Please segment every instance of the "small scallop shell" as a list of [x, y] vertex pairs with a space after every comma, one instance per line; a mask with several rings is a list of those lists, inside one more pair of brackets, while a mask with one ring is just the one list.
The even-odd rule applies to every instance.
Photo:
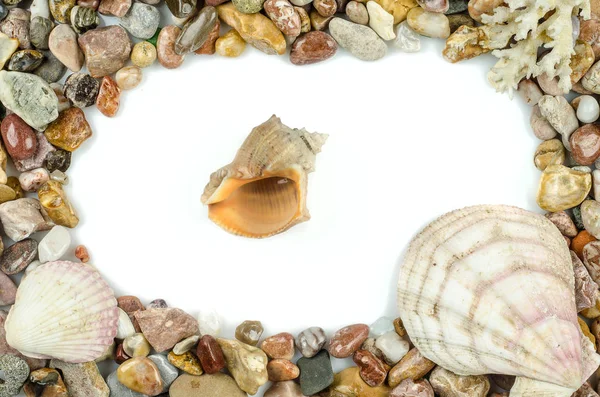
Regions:
[[209, 206], [209, 218], [229, 232], [247, 237], [259, 238], [272, 236], [310, 218], [306, 203], [306, 196], [308, 173], [313, 172], [316, 157], [327, 138], [326, 134], [310, 133], [303, 129], [292, 129], [282, 124], [279, 118], [273, 116], [266, 122], [254, 129], [239, 150], [233, 162], [213, 173], [202, 197], [202, 202]]
[[87, 265], [64, 261], [43, 263], [24, 278], [17, 291], [16, 301], [9, 313], [5, 323], [6, 339], [9, 345], [28, 357], [39, 358], [55, 358], [72, 363], [77, 363], [93, 361], [103, 354], [116, 336], [119, 316], [116, 299], [113, 292], [95, 269]]
[[588, 339], [583, 337], [578, 324], [574, 290], [574, 276], [569, 250], [557, 228], [543, 216], [512, 207], [491, 205], [471, 207], [446, 214], [426, 227], [411, 243], [402, 265], [399, 278], [399, 311], [405, 327], [412, 341], [422, 354], [442, 367], [460, 375], [504, 374], [517, 376], [517, 381], [511, 391], [511, 396], [570, 396], [598, 367], [600, 360]]

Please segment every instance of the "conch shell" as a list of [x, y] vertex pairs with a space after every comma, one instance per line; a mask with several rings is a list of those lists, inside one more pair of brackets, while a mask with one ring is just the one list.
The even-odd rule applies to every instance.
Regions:
[[18, 288], [15, 303], [12, 307], [5, 322], [6, 340], [9, 345], [28, 357], [45, 359], [56, 358], [66, 362], [77, 363], [93, 361], [102, 355], [113, 342], [117, 332], [119, 314], [114, 293], [96, 270], [89, 265], [64, 261], [43, 263], [24, 278]]
[[268, 121], [253, 129], [241, 147], [232, 163], [218, 170], [212, 174], [202, 196], [202, 203], [209, 206], [209, 218], [228, 232], [247, 237], [262, 238], [278, 234], [299, 223], [310, 219], [306, 201], [308, 174], [314, 170], [316, 156], [327, 139], [327, 134], [310, 133], [303, 129], [292, 129], [282, 124], [279, 118], [272, 116]]
[[411, 243], [402, 265], [399, 278], [399, 311], [405, 327], [412, 341], [422, 354], [442, 367], [460, 375], [504, 374], [518, 376], [509, 396], [569, 396], [580, 387], [599, 366], [600, 359], [589, 340], [583, 336], [578, 325], [574, 291], [574, 276], [569, 250], [557, 228], [542, 216], [514, 207], [489, 205], [471, 207], [446, 214], [426, 227]]

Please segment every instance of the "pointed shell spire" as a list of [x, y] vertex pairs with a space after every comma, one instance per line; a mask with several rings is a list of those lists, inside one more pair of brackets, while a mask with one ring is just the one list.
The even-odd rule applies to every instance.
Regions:
[[253, 129], [241, 147], [232, 163], [218, 170], [212, 174], [202, 196], [202, 202], [209, 206], [209, 218], [229, 232], [247, 237], [259, 238], [272, 236], [310, 218], [306, 203], [308, 173], [314, 171], [316, 157], [327, 138], [326, 134], [310, 133], [303, 129], [292, 129], [282, 124], [279, 118], [272, 116], [268, 121]]

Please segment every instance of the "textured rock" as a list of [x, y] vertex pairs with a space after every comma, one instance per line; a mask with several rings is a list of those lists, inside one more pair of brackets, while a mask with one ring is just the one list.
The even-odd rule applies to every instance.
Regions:
[[431, 371], [435, 367], [435, 363], [425, 358], [415, 347], [409, 351], [409, 353], [403, 357], [399, 363], [390, 370], [388, 377], [388, 383], [391, 387], [395, 387], [401, 382], [406, 379], [411, 379], [416, 380], [421, 378]]
[[102, 14], [107, 15], [111, 15], [117, 17], [122, 17], [126, 15], [132, 5], [132, 0], [102, 0], [99, 4], [98, 11]]
[[443, 14], [427, 11], [419, 7], [411, 9], [408, 13], [407, 18], [408, 25], [419, 34], [429, 37], [447, 39], [450, 35], [450, 27], [448, 17]]
[[300, 16], [292, 4], [287, 0], [266, 0], [264, 3], [264, 9], [270, 19], [274, 22], [278, 29], [288, 36], [293, 37], [297, 37], [301, 32], [301, 21]]
[[31, 170], [37, 168], [42, 167], [45, 159], [49, 153], [53, 152], [55, 149], [47, 140], [44, 134], [40, 132], [36, 132], [37, 145], [37, 149], [34, 155], [30, 158], [23, 160], [14, 160], [15, 167], [19, 172], [23, 172]]
[[[62, 79], [67, 70], [66, 66], [65, 66], [50, 52], [46, 52], [44, 61], [40, 66], [33, 71], [33, 73], [41, 78], [48, 83], [54, 83]], [[60, 106], [59, 109], [60, 112]]]
[[404, 340], [394, 331], [390, 331], [377, 338], [376, 343], [376, 347], [381, 351], [385, 361], [388, 365], [394, 365], [402, 359], [406, 355], [410, 348], [408, 341]]
[[290, 56], [290, 60], [293, 64], [298, 65], [312, 64], [326, 60], [336, 54], [338, 46], [336, 42], [331, 36], [324, 32], [318, 31], [312, 31], [314, 32], [309, 32], [298, 38], [292, 45]]
[[134, 45], [131, 55], [131, 60], [134, 65], [143, 68], [147, 67], [153, 64], [157, 57], [157, 52], [156, 47], [147, 41], [142, 41]]
[[225, 34], [221, 37], [217, 39], [215, 47], [218, 54], [222, 56], [231, 57], [236, 57], [241, 55], [244, 51], [246, 47], [246, 43], [239, 34], [238, 32], [232, 29]]
[[0, 385], [0, 396], [11, 396], [19, 394], [20, 390], [27, 379], [30, 371], [28, 365], [24, 360], [17, 356], [8, 354], [0, 356], [0, 369], [3, 373], [3, 381]]
[[440, 367], [436, 367], [430, 376], [429, 380], [435, 392], [442, 397], [485, 397], [490, 389], [490, 383], [486, 376], [460, 376], [453, 373]]
[[562, 165], [565, 161], [566, 156], [565, 153], [565, 149], [560, 140], [556, 139], [552, 139], [543, 142], [537, 147], [534, 156], [534, 164], [540, 171], [544, 171], [549, 165]]
[[300, 373], [299, 367], [294, 364], [290, 361], [285, 359], [272, 359], [267, 365], [268, 379], [272, 382], [276, 382], [287, 381], [295, 379], [299, 377]]
[[265, 392], [264, 397], [305, 397], [301, 390], [299, 385], [293, 381], [286, 381], [282, 382], [276, 382]]
[[53, 22], [46, 18], [39, 16], [35, 16], [37, 17], [32, 18], [30, 28], [30, 40], [32, 45], [39, 50], [45, 50], [49, 49], [48, 44], [49, 40], [49, 36], [54, 27]]
[[369, 15], [366, 7], [363, 3], [356, 1], [349, 1], [346, 7], [346, 14], [351, 21], [358, 24], [365, 25], [369, 24]]
[[12, 111], [22, 118], [28, 125], [39, 130], [43, 130], [47, 124], [58, 118], [58, 99], [55, 93], [45, 81], [37, 76], [20, 72], [14, 72], [0, 71], [0, 102], [8, 109]]
[[48, 180], [38, 191], [38, 197], [43, 208], [55, 224], [71, 228], [74, 228], [79, 223], [79, 219], [73, 207], [68, 199], [61, 183], [53, 180]]
[[286, 50], [286, 42], [284, 36], [270, 19], [260, 13], [254, 14], [244, 14], [235, 8], [232, 3], [226, 3], [217, 7], [218, 14], [222, 21], [237, 31], [245, 41], [267, 54], [272, 55], [276, 54], [283, 55]]
[[37, 191], [38, 188], [50, 179], [50, 176], [47, 170], [43, 168], [38, 168], [33, 170], [24, 172], [20, 174], [19, 179], [20, 184], [22, 189], [27, 192], [32, 192]]
[[30, 12], [20, 8], [12, 8], [5, 19], [0, 22], [0, 31], [8, 36], [19, 40], [19, 48], [23, 49], [27, 49], [31, 48], [30, 37]]
[[569, 139], [569, 141], [571, 148], [571, 154], [576, 162], [581, 165], [592, 165], [599, 156], [600, 158], [600, 128], [594, 124], [586, 124], [573, 132]]
[[55, 146], [70, 152], [75, 151], [86, 140], [92, 136], [92, 130], [88, 123], [82, 110], [78, 108], [69, 108], [61, 113], [58, 119], [51, 123], [45, 131], [45, 135], [49, 142]]
[[243, 343], [253, 346], [256, 346], [261, 337], [264, 330], [262, 325], [260, 321], [252, 321], [246, 320], [236, 327], [235, 334], [235, 338]]
[[208, 37], [204, 43], [199, 49], [195, 51], [195, 54], [202, 55], [213, 55], [216, 51], [216, 43], [219, 38], [220, 34], [220, 27], [221, 25], [218, 17], [216, 23], [212, 30], [209, 34]]
[[131, 50], [131, 42], [127, 33], [121, 26], [110, 26], [109, 27], [99, 28], [89, 31], [79, 37], [79, 44], [85, 55], [86, 63], [88, 70], [92, 77], [98, 78], [114, 73], [123, 67], [129, 58]]
[[30, 198], [22, 198], [15, 200], [0, 204], [0, 220], [6, 235], [12, 240], [17, 242], [29, 237], [32, 234], [38, 231], [48, 230], [52, 227], [52, 223], [41, 206], [38, 200]]
[[[595, 306], [595, 304], [599, 296], [598, 285], [592, 278], [586, 269], [586, 268], [582, 262], [573, 251], [570, 250], [575, 280], [575, 294], [577, 310], [578, 312]], [[586, 248], [584, 246], [584, 258]]]
[[25, 239], [14, 244], [5, 249], [0, 259], [0, 269], [4, 274], [13, 275], [22, 271], [36, 258], [38, 243], [32, 239]]
[[143, 334], [157, 352], [162, 352], [173, 348], [180, 340], [199, 333], [198, 323], [193, 317], [179, 309], [173, 308], [165, 308], [163, 309], [151, 309], [135, 312], [134, 317], [138, 322]]
[[30, 373], [29, 382], [25, 384], [24, 390], [26, 397], [69, 397], [69, 394], [60, 374], [56, 369], [43, 368]]
[[[13, 281], [8, 276], [3, 273], [0, 273], [0, 306], [12, 305], [15, 301], [16, 294], [17, 288]], [[0, 354], [6, 353], [2, 351], [1, 346], [2, 345], [0, 342]]]
[[18, 39], [11, 38], [4, 33], [0, 32], [0, 67], [3, 68], [5, 64], [11, 57], [13, 53], [17, 50], [19, 43]]
[[128, 388], [119, 381], [117, 376], [117, 372], [115, 371], [108, 376], [106, 380], [107, 385], [110, 390], [110, 396], [113, 397], [147, 397], [147, 396], [132, 390]]
[[209, 37], [217, 23], [218, 17], [216, 9], [210, 6], [206, 6], [195, 17], [185, 24], [175, 43], [175, 52], [180, 55], [183, 55], [189, 52], [194, 52], [200, 48], [206, 41]]
[[166, 356], [159, 354], [155, 354], [148, 357], [157, 367], [164, 385], [163, 392], [167, 392], [172, 383], [176, 380], [179, 375], [178, 369], [169, 362]]
[[387, 369], [384, 363], [371, 352], [364, 350], [359, 350], [354, 353], [353, 358], [354, 363], [360, 368], [359, 372], [361, 379], [371, 387], [377, 387], [382, 385], [386, 379], [387, 375]]
[[239, 388], [234, 380], [229, 376], [221, 373], [210, 375], [208, 374], [200, 376], [194, 376], [186, 374], [181, 375], [172, 385], [169, 391], [169, 397], [247, 397], [247, 394]]
[[363, 342], [368, 338], [369, 332], [369, 327], [364, 324], [355, 324], [343, 328], [335, 332], [330, 341], [329, 352], [333, 357], [340, 358], [346, 358], [351, 356], [355, 351], [359, 349]]
[[367, 8], [369, 15], [369, 26], [384, 40], [392, 40], [396, 38], [394, 31], [394, 19], [392, 15], [384, 9], [378, 3], [374, 1], [367, 1]]
[[239, 387], [244, 391], [252, 395], [256, 394], [259, 388], [268, 381], [268, 375], [266, 367], [268, 360], [267, 356], [262, 350], [235, 340], [217, 339], [222, 350], [226, 360], [227, 368], [232, 375]]
[[313, 357], [309, 358], [303, 357], [298, 360], [297, 364], [300, 369], [300, 385], [303, 395], [311, 396], [322, 391], [331, 385], [334, 381], [334, 376], [330, 359], [327, 351], [322, 350]]
[[269, 337], [265, 339], [262, 343], [260, 347], [267, 355], [269, 357], [273, 359], [283, 359], [290, 360], [294, 357], [295, 351], [295, 343], [293, 335], [289, 333], [281, 333]]
[[75, 6], [71, 12], [71, 24], [73, 28], [78, 34], [82, 34], [88, 31], [96, 28], [100, 23], [100, 19], [95, 9], [79, 6]]
[[50, 367], [58, 369], [62, 372], [64, 381], [69, 392], [70, 397], [109, 397], [110, 391], [104, 380], [98, 370], [96, 363], [92, 362], [77, 364], [66, 363], [59, 360], [53, 359], [50, 363]]
[[591, 174], [566, 167], [562, 165], [549, 165], [545, 169], [542, 175], [538, 189], [537, 200], [539, 206], [546, 211], [555, 212], [572, 208], [580, 204], [587, 196], [591, 189]]
[[[73, 105], [79, 108], [84, 108], [93, 105], [96, 101], [100, 86], [99, 82], [88, 74], [80, 73], [74, 73], [67, 78], [64, 85], [64, 96], [71, 101]], [[58, 120], [62, 117], [62, 112]]]
[[357, 367], [352, 367], [346, 369], [335, 375], [334, 382], [331, 386], [332, 396], [349, 397], [354, 396], [367, 397], [389, 397], [390, 389], [384, 385], [376, 387], [371, 387], [364, 382], [361, 378]]
[[173, 352], [170, 352], [167, 358], [170, 363], [177, 368], [184, 372], [189, 374], [198, 376], [203, 374], [203, 371], [200, 362], [196, 356], [192, 353], [188, 351], [182, 354], [178, 355]]
[[103, 76], [96, 102], [96, 106], [102, 114], [108, 117], [114, 117], [118, 111], [120, 104], [120, 89], [115, 81], [109, 76]]
[[174, 69], [180, 67], [184, 60], [184, 56], [176, 53], [175, 48], [175, 44], [177, 39], [181, 33], [181, 30], [178, 26], [170, 25], [163, 28], [160, 32], [157, 43], [157, 52], [159, 63], [164, 67], [168, 69]]
[[142, 79], [142, 71], [140, 67], [134, 66], [126, 66], [118, 71], [116, 74], [115, 79], [118, 86], [121, 90], [128, 90], [132, 89], [136, 87], [141, 83]]
[[44, 59], [44, 55], [40, 52], [36, 50], [22, 50], [14, 53], [11, 57], [10, 61], [8, 65], [8, 70], [12, 71], [25, 72], [31, 72], [35, 69], [40, 66]]
[[383, 40], [371, 29], [365, 26], [353, 23], [340, 18], [333, 18], [329, 25], [330, 33], [339, 45], [361, 60], [370, 61], [378, 60], [387, 54], [387, 47]]
[[193, 13], [196, 8], [197, 0], [166, 0], [167, 5], [172, 14], [177, 18], [183, 18], [187, 17]]
[[160, 20], [160, 14], [157, 8], [151, 5], [136, 2], [131, 5], [131, 7], [126, 15], [120, 19], [121, 25], [135, 37], [144, 40], [149, 39], [154, 35], [158, 28]]
[[303, 331], [297, 336], [296, 341], [296, 347], [305, 358], [310, 358], [316, 355], [324, 346], [327, 341], [326, 335], [323, 329], [319, 327], [312, 327]]
[[392, 390], [389, 397], [434, 397], [434, 391], [429, 382], [429, 381], [424, 379], [415, 381], [411, 379], [405, 379], [396, 387]]
[[417, 7], [417, 3], [416, 0], [374, 0], [379, 4], [388, 12], [393, 15], [394, 19], [394, 25], [398, 24], [403, 21], [407, 18], [408, 11], [413, 8]]
[[70, 22], [70, 14], [72, 9], [76, 4], [76, 0], [49, 0], [49, 5], [50, 11], [55, 21], [62, 24], [66, 24]]
[[262, 10], [263, 6], [264, 0], [232, 0], [232, 4], [242, 13], [247, 14], [253, 14], [258, 13]]

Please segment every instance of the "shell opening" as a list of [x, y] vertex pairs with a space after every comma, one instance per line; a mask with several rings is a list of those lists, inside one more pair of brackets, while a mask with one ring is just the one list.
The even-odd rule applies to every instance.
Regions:
[[296, 219], [300, 209], [300, 203], [299, 190], [296, 182], [290, 178], [278, 176], [273, 176], [260, 179], [245, 181], [237, 181], [236, 185], [222, 200], [209, 204], [209, 217], [220, 226], [236, 234], [253, 237], [266, 237], [279, 232], [287, 227]]

